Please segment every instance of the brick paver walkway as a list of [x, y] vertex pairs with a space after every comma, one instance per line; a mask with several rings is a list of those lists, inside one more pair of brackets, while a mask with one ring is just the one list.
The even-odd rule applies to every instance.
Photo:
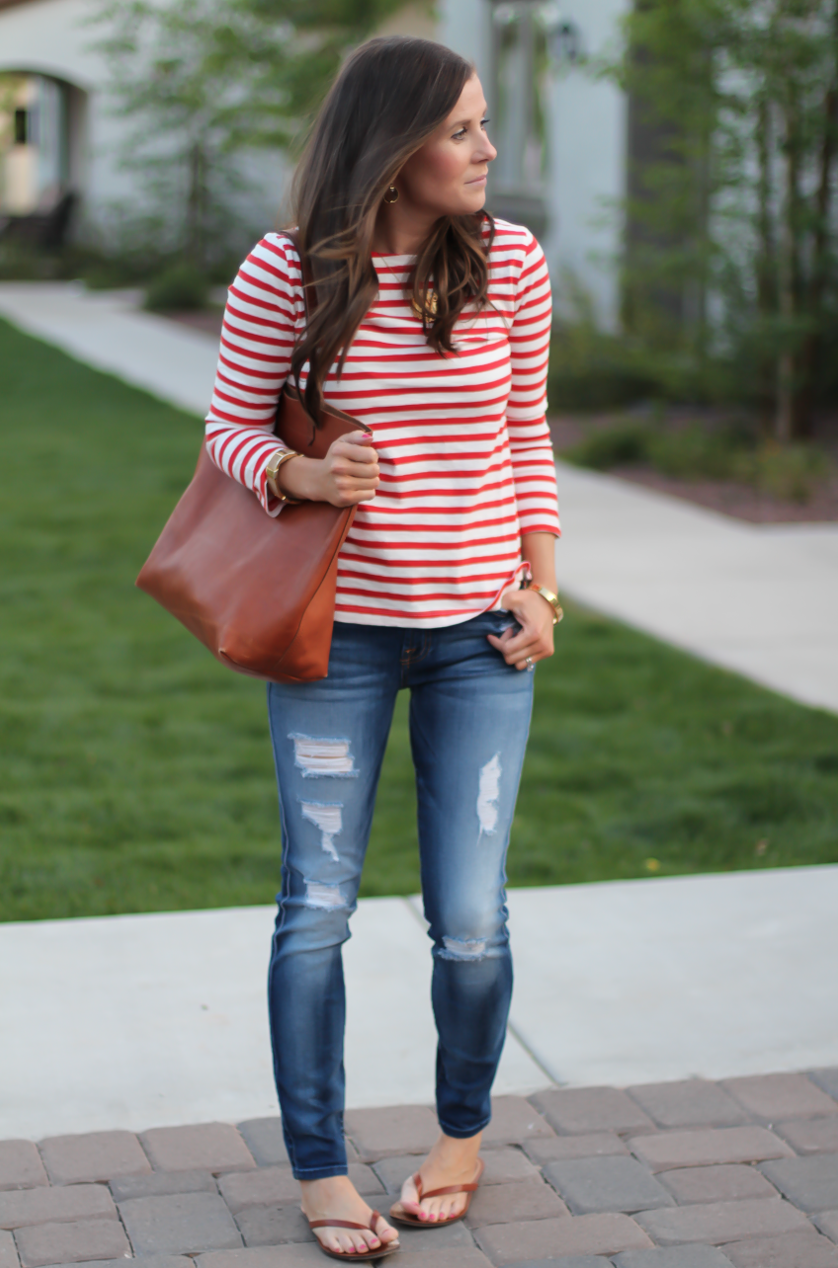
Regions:
[[[596, 1268], [838, 1268], [838, 1068], [714, 1081], [695, 1080], [632, 1087], [550, 1090], [525, 1098], [498, 1098], [485, 1142], [486, 1173], [466, 1222], [436, 1231], [401, 1229], [402, 1251], [391, 1261], [405, 1268], [489, 1268], [493, 1266]], [[33, 1268], [74, 1263], [96, 1268], [119, 1268], [132, 1256], [145, 1268], [227, 1268], [287, 1268], [324, 1262], [300, 1213], [277, 1118], [156, 1129], [135, 1135], [126, 1130], [0, 1143], [0, 1268]], [[347, 1112], [351, 1178], [374, 1206], [386, 1211], [393, 1195], [437, 1134], [430, 1108], [410, 1106]]]

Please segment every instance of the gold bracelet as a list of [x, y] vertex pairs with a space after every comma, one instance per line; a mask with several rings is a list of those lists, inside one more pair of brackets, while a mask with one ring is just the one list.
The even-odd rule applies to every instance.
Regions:
[[300, 500], [292, 498], [281, 490], [277, 482], [277, 476], [280, 469], [283, 464], [293, 458], [301, 455], [296, 451], [283, 449], [279, 449], [270, 458], [265, 469], [267, 481], [273, 481], [276, 492], [276, 496], [282, 504], [295, 505], [299, 504]]
[[534, 581], [530, 581], [525, 588], [533, 591], [539, 594], [546, 600], [553, 610], [553, 624], [556, 625], [563, 619], [564, 613], [559, 601], [558, 596], [548, 589], [540, 585]]

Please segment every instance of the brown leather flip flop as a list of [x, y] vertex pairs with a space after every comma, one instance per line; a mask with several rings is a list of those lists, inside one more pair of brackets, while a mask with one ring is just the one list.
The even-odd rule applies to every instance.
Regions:
[[464, 1209], [458, 1214], [443, 1220], [423, 1220], [403, 1210], [399, 1202], [390, 1209], [390, 1218], [402, 1224], [429, 1229], [441, 1228], [463, 1219], [467, 1215], [473, 1193], [477, 1190], [484, 1170], [484, 1162], [478, 1158], [478, 1171], [474, 1182], [467, 1184], [449, 1186], [423, 1192], [421, 1176], [417, 1171], [412, 1178], [418, 1193], [417, 1201], [421, 1202], [425, 1198], [461, 1193], [469, 1194]]
[[[317, 1243], [322, 1253], [335, 1259], [349, 1261], [367, 1261], [380, 1259], [392, 1253], [399, 1248], [398, 1240], [386, 1244], [382, 1243], [378, 1248], [361, 1251], [343, 1252], [333, 1251], [324, 1246], [320, 1239], [316, 1238]], [[382, 1217], [379, 1212], [373, 1211], [368, 1225], [360, 1223], [337, 1219], [309, 1220], [309, 1227], [313, 1230], [319, 1227], [332, 1227], [345, 1228], [364, 1231], [378, 1237], [375, 1227]]]

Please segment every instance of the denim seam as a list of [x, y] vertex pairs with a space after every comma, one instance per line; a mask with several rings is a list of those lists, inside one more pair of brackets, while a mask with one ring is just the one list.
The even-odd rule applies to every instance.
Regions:
[[[275, 929], [275, 933], [281, 932], [285, 923], [284, 882], [292, 869], [288, 860], [288, 836], [287, 823], [283, 801], [280, 782], [277, 777], [276, 782], [281, 834], [281, 886], [278, 898], [279, 917]], [[271, 683], [269, 682], [267, 691], [269, 702], [268, 713], [269, 733], [274, 751], [276, 738], [270, 701]]]
[[[272, 1033], [275, 1025], [273, 998], [271, 987], [271, 969], [277, 935], [283, 930], [286, 920], [285, 890], [287, 881], [290, 893], [290, 876], [292, 868], [288, 860], [288, 836], [286, 819], [279, 778], [276, 779], [282, 844], [281, 855], [281, 886], [278, 898], [278, 914], [271, 944], [271, 955], [269, 963], [267, 999], [269, 1024]], [[295, 1174], [295, 1146], [290, 1134], [283, 1129], [283, 1136], [293, 1174]], [[271, 682], [267, 687], [269, 732], [274, 752], [276, 739], [272, 710], [270, 706]], [[272, 1066], [274, 1081], [279, 1098], [279, 1082], [276, 1049], [272, 1046]]]
[[401, 653], [399, 658], [401, 669], [407, 670], [425, 658], [430, 653], [432, 639], [431, 632], [426, 630], [420, 630], [415, 633], [422, 635], [418, 644], [411, 643], [409, 647]]

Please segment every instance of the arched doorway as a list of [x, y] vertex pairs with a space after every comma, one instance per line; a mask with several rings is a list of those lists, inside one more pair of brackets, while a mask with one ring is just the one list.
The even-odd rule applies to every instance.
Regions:
[[82, 185], [83, 140], [86, 93], [68, 82], [49, 75], [22, 70], [0, 72], [0, 233], [48, 248], [60, 246], [66, 237]]

